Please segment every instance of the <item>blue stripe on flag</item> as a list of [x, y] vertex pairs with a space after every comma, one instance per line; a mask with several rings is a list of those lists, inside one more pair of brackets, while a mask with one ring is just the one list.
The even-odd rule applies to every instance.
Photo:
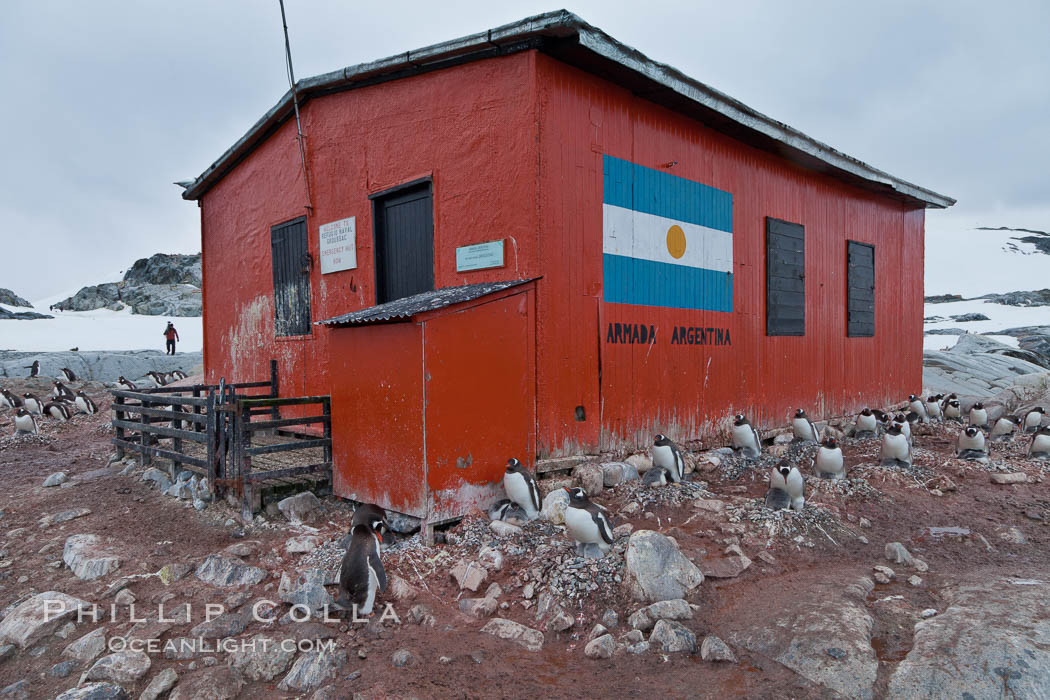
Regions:
[[733, 312], [733, 274], [729, 273], [603, 253], [604, 302], [688, 309], [696, 309], [723, 312]]
[[604, 154], [603, 159], [604, 189], [604, 203], [732, 233], [732, 194], [710, 186]]

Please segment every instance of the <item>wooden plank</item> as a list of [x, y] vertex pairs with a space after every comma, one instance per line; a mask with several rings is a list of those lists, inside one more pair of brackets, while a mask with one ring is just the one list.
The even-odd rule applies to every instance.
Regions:
[[299, 405], [313, 403], [323, 403], [327, 396], [309, 396], [305, 397], [273, 398], [268, 397], [258, 398], [248, 398], [242, 397], [238, 398], [238, 404], [245, 405], [250, 407], [263, 406], [274, 406]]
[[151, 417], [172, 420], [181, 420], [187, 422], [199, 424], [206, 424], [207, 420], [205, 415], [165, 409], [144, 407], [144, 406], [124, 404], [123, 413], [147, 414]]
[[204, 406], [206, 401], [202, 398], [180, 396], [166, 396], [160, 397], [146, 393], [120, 390], [111, 390], [110, 393], [115, 397], [122, 397], [126, 399], [132, 399], [144, 402], [148, 405], [166, 405], [175, 404], [189, 406]]
[[296, 418], [289, 418], [276, 420], [258, 421], [253, 421], [250, 425], [249, 430], [254, 431], [271, 429], [288, 426], [318, 423], [330, 423], [330, 417], [325, 415]]
[[143, 445], [141, 443], [118, 440], [116, 437], [111, 439], [112, 444], [118, 445], [131, 449], [149, 451], [152, 456], [169, 460], [176, 456], [181, 462], [199, 467], [203, 469], [206, 467], [205, 460], [187, 455], [173, 452], [173, 451], [153, 446]]
[[290, 443], [281, 443], [256, 447], [245, 448], [244, 453], [249, 456], [291, 451], [302, 449], [307, 449], [327, 446], [331, 442], [326, 439], [317, 439], [313, 440], [302, 440]]
[[246, 481], [256, 483], [303, 475], [309, 473], [315, 473], [321, 471], [330, 471], [332, 467], [332, 462], [324, 462], [315, 464], [286, 468], [277, 470], [253, 471]]
[[135, 430], [139, 430], [146, 433], [172, 438], [179, 438], [202, 444], [207, 442], [207, 434], [171, 428], [149, 423], [142, 423], [130, 421], [119, 421], [113, 420], [114, 427], [120, 427]]

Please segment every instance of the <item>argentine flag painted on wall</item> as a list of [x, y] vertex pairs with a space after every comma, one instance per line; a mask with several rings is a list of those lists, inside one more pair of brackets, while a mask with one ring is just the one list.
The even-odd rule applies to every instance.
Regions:
[[732, 220], [732, 194], [697, 182], [605, 155], [603, 166], [604, 185], [603, 208], [603, 282], [605, 302], [676, 308], [731, 312], [733, 308], [732, 275], [733, 249]]

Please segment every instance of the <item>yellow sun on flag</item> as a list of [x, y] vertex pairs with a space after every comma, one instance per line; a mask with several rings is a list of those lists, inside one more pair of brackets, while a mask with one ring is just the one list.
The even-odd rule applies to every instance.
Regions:
[[684, 256], [686, 249], [686, 237], [682, 228], [677, 225], [672, 225], [668, 230], [666, 240], [668, 251], [673, 258], [679, 259]]

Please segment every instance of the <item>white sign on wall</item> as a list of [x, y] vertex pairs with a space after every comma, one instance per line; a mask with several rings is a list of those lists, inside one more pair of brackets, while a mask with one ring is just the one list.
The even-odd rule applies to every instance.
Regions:
[[324, 224], [319, 227], [321, 266], [321, 275], [349, 269], [357, 268], [356, 251], [356, 231], [355, 216]]
[[494, 241], [456, 248], [456, 268], [458, 272], [500, 267], [504, 266], [504, 240]]

